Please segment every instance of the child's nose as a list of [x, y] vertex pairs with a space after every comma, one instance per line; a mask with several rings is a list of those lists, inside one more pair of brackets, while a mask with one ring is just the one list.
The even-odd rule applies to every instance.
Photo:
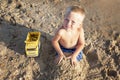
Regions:
[[71, 26], [71, 22], [69, 21], [67, 25], [67, 26]]

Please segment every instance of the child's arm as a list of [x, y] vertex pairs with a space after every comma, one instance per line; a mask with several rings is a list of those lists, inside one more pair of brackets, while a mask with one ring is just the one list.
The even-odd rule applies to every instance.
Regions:
[[64, 55], [59, 45], [59, 41], [61, 37], [60, 33], [59, 32], [53, 37], [52, 42], [53, 46], [57, 52], [59, 56], [60, 55]]
[[76, 57], [84, 47], [85, 42], [84, 33], [83, 27], [80, 32], [80, 33], [78, 41], [76, 48], [76, 52], [75, 50], [74, 54]]
[[84, 47], [85, 42], [84, 35], [84, 31], [85, 30], [81, 29], [80, 34], [76, 48], [75, 52], [73, 53], [71, 57], [71, 61], [72, 65], [77, 63], [75, 62], [77, 61], [76, 58], [80, 52]]
[[57, 64], [59, 64], [61, 61], [65, 56], [63, 52], [60, 47], [59, 42], [60, 39], [62, 34], [62, 31], [58, 31], [56, 35], [54, 37], [52, 41], [53, 46], [57, 52], [58, 54], [58, 58], [57, 56], [58, 60]]

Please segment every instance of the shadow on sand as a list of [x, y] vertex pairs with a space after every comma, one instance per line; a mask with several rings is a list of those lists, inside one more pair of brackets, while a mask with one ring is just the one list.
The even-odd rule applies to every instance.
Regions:
[[[23, 25], [21, 25], [17, 23], [12, 23], [4, 20], [0, 20], [0, 42], [3, 42], [7, 48], [14, 51], [14, 55], [15, 54], [25, 55], [27, 59], [28, 58], [30, 58], [26, 56], [25, 51], [25, 42], [24, 42], [27, 36], [27, 33], [31, 31], [39, 31], [39, 30], [28, 28]], [[40, 41], [41, 43], [39, 51], [39, 56], [32, 59], [36, 59], [34, 60], [39, 64], [40, 70], [39, 74], [38, 72], [39, 77], [38, 80], [40, 79], [44, 80], [46, 78], [44, 77], [50, 76], [49, 72], [51, 72], [50, 70], [54, 69], [52, 68], [54, 55], [55, 51], [52, 46], [51, 41], [52, 36], [42, 31], [39, 32], [41, 32], [41, 36]]]

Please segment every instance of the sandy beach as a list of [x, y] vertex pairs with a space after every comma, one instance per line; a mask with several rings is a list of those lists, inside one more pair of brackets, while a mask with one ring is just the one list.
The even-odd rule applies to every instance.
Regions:
[[[0, 80], [120, 80], [120, 0], [66, 0], [0, 0]], [[71, 66], [70, 61], [71, 60], [63, 60], [59, 65], [55, 65], [54, 62], [55, 54], [56, 52], [53, 47], [51, 43], [51, 39], [55, 34], [55, 32], [63, 22], [65, 10], [68, 6], [72, 6], [70, 5], [77, 5], [81, 6], [85, 9], [86, 15], [83, 25], [83, 27], [85, 31], [85, 46], [83, 50], [84, 53], [83, 58], [79, 63], [79, 65], [75, 67]], [[30, 31], [36, 31], [41, 32], [39, 55], [38, 57], [27, 57], [25, 51], [25, 42], [28, 32], [32, 32]]]

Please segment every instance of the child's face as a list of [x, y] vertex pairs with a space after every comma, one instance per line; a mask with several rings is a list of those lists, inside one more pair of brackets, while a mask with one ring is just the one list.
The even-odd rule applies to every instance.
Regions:
[[80, 27], [80, 24], [82, 24], [84, 17], [84, 16], [79, 13], [73, 12], [69, 13], [71, 14], [66, 15], [63, 23], [63, 27], [67, 30], [78, 29], [76, 28]]

